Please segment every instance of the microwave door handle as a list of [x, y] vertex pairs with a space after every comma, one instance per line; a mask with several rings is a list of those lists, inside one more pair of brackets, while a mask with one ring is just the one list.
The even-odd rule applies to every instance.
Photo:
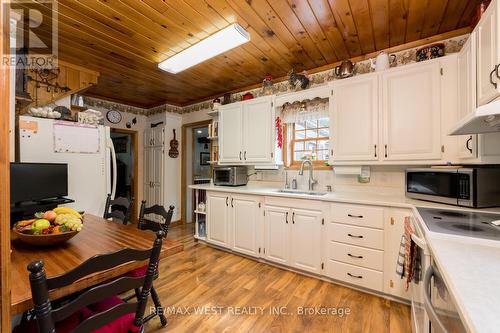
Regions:
[[431, 292], [431, 278], [438, 275], [433, 266], [431, 265], [427, 270], [425, 274], [423, 283], [425, 288], [424, 297], [424, 307], [429, 318], [432, 324], [436, 331], [440, 333], [448, 333], [448, 331], [440, 320], [438, 315], [435, 310], [432, 304], [430, 292]]

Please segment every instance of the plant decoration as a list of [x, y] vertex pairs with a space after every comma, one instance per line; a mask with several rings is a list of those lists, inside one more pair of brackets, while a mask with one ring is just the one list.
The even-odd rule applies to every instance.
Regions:
[[301, 89], [306, 89], [309, 85], [310, 81], [308, 77], [307, 76], [307, 72], [305, 71], [301, 74], [297, 74], [294, 69], [291, 69], [289, 73], [288, 72], [289, 79], [289, 83], [292, 89], [297, 89], [298, 85]]

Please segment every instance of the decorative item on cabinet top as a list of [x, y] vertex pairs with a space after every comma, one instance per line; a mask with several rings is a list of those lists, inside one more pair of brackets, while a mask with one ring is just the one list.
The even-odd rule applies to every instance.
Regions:
[[338, 79], [342, 79], [346, 78], [351, 77], [354, 75], [355, 71], [355, 64], [349, 60], [344, 60], [346, 61], [342, 61], [342, 63], [334, 69], [335, 74]]
[[294, 69], [291, 69], [289, 73], [288, 72], [289, 79], [288, 81], [291, 89], [296, 91], [299, 86], [302, 90], [308, 88], [310, 81], [307, 72], [305, 71], [301, 74], [297, 74]]
[[428, 60], [436, 58], [443, 57], [445, 54], [445, 47], [444, 43], [437, 43], [429, 45], [417, 49], [416, 54], [416, 58], [417, 62]]
[[374, 59], [370, 59], [371, 67], [371, 68], [377, 72], [383, 71], [388, 69], [392, 66], [396, 64], [396, 55], [394, 54], [388, 55], [388, 54], [384, 52], [380, 52], [375, 61], [372, 60]]

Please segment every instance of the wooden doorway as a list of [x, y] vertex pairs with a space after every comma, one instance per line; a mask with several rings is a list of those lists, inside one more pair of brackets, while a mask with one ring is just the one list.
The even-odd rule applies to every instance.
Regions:
[[111, 139], [112, 139], [117, 157], [117, 182], [116, 197], [134, 198], [134, 204], [132, 207], [131, 222], [137, 223], [139, 207], [139, 182], [142, 181], [139, 177], [138, 171], [139, 157], [139, 153], [138, 132], [133, 130], [123, 129], [111, 129]]
[[[181, 154], [181, 221], [185, 224], [188, 219], [188, 214], [192, 214], [192, 212], [187, 212], [188, 192], [188, 177], [192, 177], [192, 173], [188, 171], [187, 158], [187, 154], [193, 154], [193, 147], [192, 142], [188, 147], [188, 130], [192, 131], [194, 128], [198, 128], [207, 126], [212, 123], [212, 120], [206, 120], [182, 125]], [[192, 133], [189, 133], [192, 139]]]
[[11, 330], [11, 320], [10, 316], [11, 296], [10, 246], [10, 173], [9, 130], [9, 112], [10, 78], [10, 68], [4, 64], [3, 58], [9, 54], [10, 45], [9, 28], [10, 24], [9, 17], [9, 8], [6, 0], [0, 0], [0, 59], [3, 59], [0, 63], [0, 111], [0, 142], [3, 142], [0, 146], [0, 296], [0, 331], [7, 332]]

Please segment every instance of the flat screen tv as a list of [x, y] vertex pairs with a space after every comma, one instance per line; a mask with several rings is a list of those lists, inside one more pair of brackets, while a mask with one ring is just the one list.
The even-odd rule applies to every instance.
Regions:
[[47, 199], [58, 198], [64, 197], [68, 195], [68, 168], [67, 164], [35, 163], [10, 163], [10, 202], [13, 204], [30, 201], [39, 201]]

